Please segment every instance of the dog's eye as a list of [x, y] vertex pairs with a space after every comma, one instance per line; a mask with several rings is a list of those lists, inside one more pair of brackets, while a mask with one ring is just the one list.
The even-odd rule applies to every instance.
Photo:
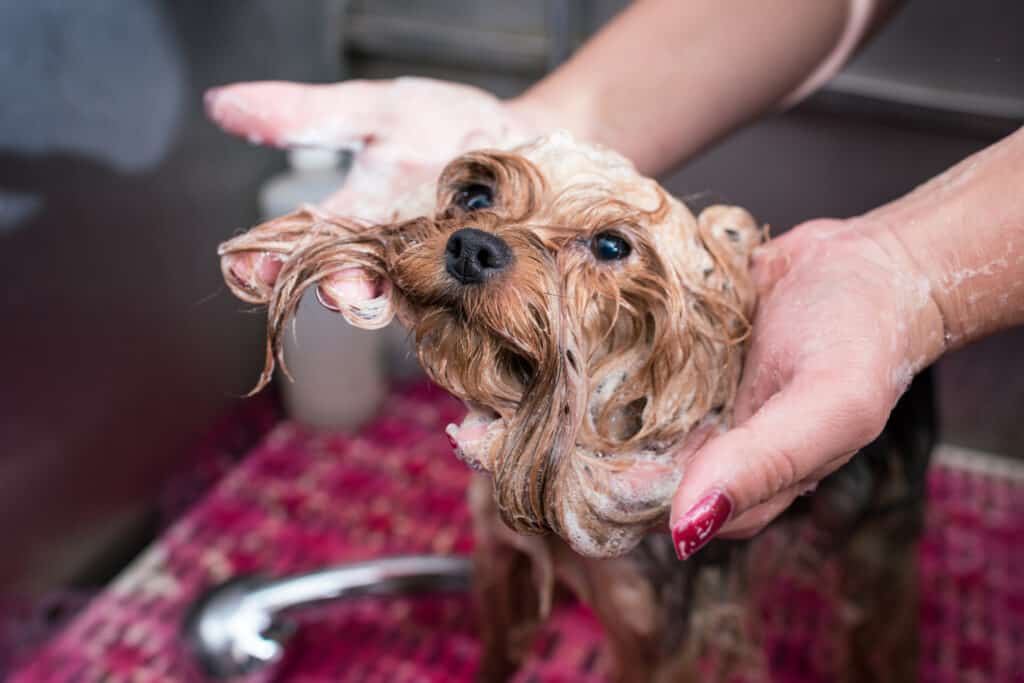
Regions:
[[469, 212], [490, 208], [493, 203], [493, 192], [490, 187], [480, 184], [473, 184], [465, 187], [457, 192], [454, 200], [456, 205], [462, 209]]
[[631, 252], [631, 248], [628, 242], [620, 236], [610, 233], [600, 233], [594, 237], [591, 243], [591, 248], [596, 258], [603, 261], [622, 260], [629, 256]]

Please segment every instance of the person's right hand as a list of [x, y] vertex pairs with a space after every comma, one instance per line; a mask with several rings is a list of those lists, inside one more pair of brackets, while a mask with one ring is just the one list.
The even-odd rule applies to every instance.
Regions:
[[212, 89], [206, 95], [207, 114], [226, 131], [246, 138], [254, 143], [284, 147], [314, 147], [356, 151], [352, 168], [343, 188], [323, 203], [323, 209], [335, 214], [370, 221], [386, 218], [398, 197], [434, 178], [446, 163], [469, 149], [510, 145], [528, 140], [541, 132], [534, 127], [533, 118], [523, 110], [473, 86], [411, 77], [380, 81], [353, 80], [324, 86], [282, 82], [240, 83]]
[[[246, 138], [251, 142], [284, 148], [305, 147], [354, 150], [355, 156], [344, 186], [321, 204], [328, 213], [371, 223], [390, 219], [399, 199], [436, 178], [443, 166], [460, 154], [476, 148], [512, 146], [536, 136], [540, 132], [533, 123], [537, 114], [527, 105], [505, 103], [487, 92], [469, 86], [420, 78], [403, 78], [380, 81], [353, 80], [324, 86], [282, 82], [239, 83], [209, 90], [205, 96], [208, 116], [226, 131]], [[230, 255], [226, 266], [235, 278], [259, 292], [271, 287], [282, 265], [281, 256], [265, 253]]]

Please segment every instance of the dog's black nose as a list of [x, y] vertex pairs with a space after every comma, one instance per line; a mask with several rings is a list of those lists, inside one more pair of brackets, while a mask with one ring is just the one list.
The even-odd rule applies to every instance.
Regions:
[[509, 265], [512, 255], [508, 245], [498, 236], [473, 228], [463, 228], [455, 232], [450, 236], [446, 246], [445, 263], [447, 272], [460, 283], [465, 285], [480, 284]]

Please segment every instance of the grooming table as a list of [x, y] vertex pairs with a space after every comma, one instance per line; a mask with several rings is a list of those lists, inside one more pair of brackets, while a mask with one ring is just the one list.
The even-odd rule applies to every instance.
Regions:
[[[470, 473], [452, 454], [442, 427], [461, 418], [461, 405], [437, 389], [421, 384], [395, 390], [378, 417], [356, 435], [314, 433], [287, 422], [275, 426], [257, 447], [9, 680], [16, 683], [187, 682], [199, 680], [194, 663], [177, 636], [185, 609], [204, 588], [241, 573], [291, 574], [343, 562], [413, 553], [464, 554], [472, 549], [471, 521], [463, 497]], [[942, 447], [930, 474], [927, 528], [921, 547], [922, 681], [1024, 681], [1024, 466]], [[349, 681], [431, 682], [472, 680], [479, 652], [472, 607], [466, 595], [365, 598], [304, 611], [278, 680], [310, 683]], [[562, 604], [535, 640], [531, 656], [515, 680], [523, 683], [604, 682], [607, 663], [599, 624], [584, 607]], [[776, 681], [823, 681], [818, 665], [824, 655], [813, 638], [829, 619], [820, 599], [801, 587], [780, 586], [778, 604], [788, 608], [767, 626], [766, 661]]]

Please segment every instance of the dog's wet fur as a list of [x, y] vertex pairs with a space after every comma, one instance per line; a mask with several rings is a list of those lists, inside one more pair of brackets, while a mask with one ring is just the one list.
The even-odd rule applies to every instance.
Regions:
[[591, 605], [607, 628], [614, 676], [623, 681], [708, 680], [697, 662], [712, 660], [716, 677], [765, 670], [758, 623], [772, 609], [767, 592], [782, 577], [817, 587], [836, 603], [833, 655], [824, 665], [833, 680], [911, 681], [916, 671], [915, 539], [921, 523], [924, 471], [935, 436], [927, 375], [906, 393], [881, 437], [753, 540], [740, 542], [715, 541], [688, 562], [678, 562], [664, 528], [671, 499], [691, 453], [714, 434], [729, 427], [756, 295], [749, 271], [750, 255], [766, 234], [744, 209], [713, 205], [697, 215], [618, 155], [557, 134], [509, 151], [487, 150], [465, 154], [448, 165], [435, 185], [405, 199], [387, 223], [369, 225], [307, 209], [263, 224], [221, 246], [222, 266], [228, 286], [244, 300], [269, 305], [267, 363], [258, 388], [270, 380], [275, 360], [283, 364], [281, 337], [305, 290], [316, 286], [323, 302], [358, 327], [381, 328], [396, 317], [414, 336], [418, 357], [429, 376], [471, 408], [465, 422], [447, 430], [459, 457], [482, 472], [470, 494], [477, 532], [476, 582], [484, 641], [480, 678], [499, 681], [516, 669], [532, 630], [564, 589]]

